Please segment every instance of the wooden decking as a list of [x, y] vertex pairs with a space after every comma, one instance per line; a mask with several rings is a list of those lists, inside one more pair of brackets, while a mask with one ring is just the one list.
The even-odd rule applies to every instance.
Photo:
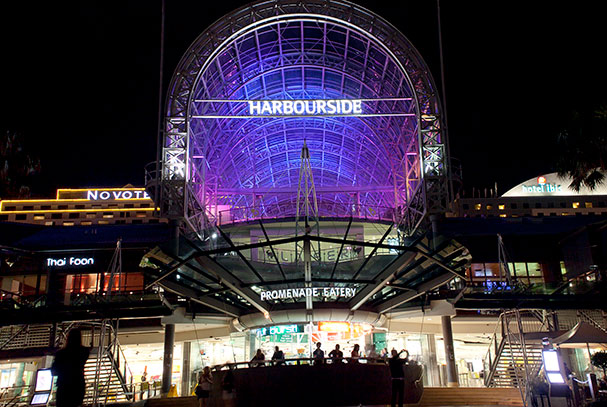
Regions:
[[465, 387], [452, 388], [436, 387], [425, 388], [419, 404], [410, 406], [426, 407], [427, 406], [465, 406], [469, 405], [476, 406], [523, 406], [519, 389], [515, 388], [487, 388]]

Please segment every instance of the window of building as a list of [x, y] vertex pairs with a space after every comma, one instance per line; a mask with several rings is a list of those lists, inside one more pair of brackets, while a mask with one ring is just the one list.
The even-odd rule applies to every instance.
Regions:
[[26, 220], [26, 214], [17, 214], [15, 219], [18, 221], [21, 220]]
[[515, 203], [511, 203], [510, 206], [511, 209], [517, 209], [517, 204]]
[[462, 205], [464, 210], [468, 210], [469, 209], [469, 205], [468, 204], [464, 204]]
[[566, 202], [560, 202], [560, 207], [562, 208], [566, 208]]
[[542, 273], [540, 264], [538, 263], [527, 263], [528, 273], [529, 277], [542, 277]]
[[548, 208], [554, 208], [554, 202], [548, 202], [547, 205]]
[[585, 208], [593, 208], [593, 206], [592, 202], [585, 202]]
[[524, 209], [528, 209], [529, 207], [529, 203], [523, 203], [523, 207]]
[[499, 216], [502, 218], [506, 218], [508, 216], [505, 214], [500, 214]]
[[8, 211], [12, 211], [16, 210], [16, 207], [14, 206], [5, 206], [4, 210]]
[[505, 210], [505, 205], [503, 204], [499, 204], [498, 207], [499, 210]]
[[44, 220], [45, 218], [44, 214], [35, 214], [34, 216], [34, 220]]
[[103, 218], [112, 218], [115, 216], [111, 213], [107, 213], [107, 212], [103, 214]]
[[62, 217], [62, 213], [52, 213], [51, 216], [52, 219], [61, 219]]
[[54, 222], [52, 221], [46, 221], [45, 224], [45, 226], [53, 226], [54, 224]]
[[23, 210], [32, 210], [34, 209], [33, 205], [25, 205], [24, 207], [23, 205]]
[[567, 216], [570, 214], [566, 212], [562, 212], [561, 215], [562, 216]]
[[577, 209], [579, 208], [580, 204], [579, 202], [573, 202], [572, 204], [572, 208]]
[[92, 225], [92, 222], [90, 221], [83, 221], [79, 224], [81, 225], [86, 226]]
[[68, 209], [68, 205], [58, 205], [58, 209], [61, 210], [66, 210]]
[[80, 213], [74, 212], [70, 213], [69, 214], [69, 219], [78, 219], [80, 217]]
[[132, 219], [132, 224], [141, 224], [144, 222], [140, 219], [134, 219], [133, 221]]
[[50, 210], [51, 208], [51, 206], [49, 205], [41, 205], [41, 210]]
[[481, 208], [481, 204], [479, 203], [477, 204], [475, 204], [475, 210], [480, 210]]
[[96, 213], [87, 213], [86, 216], [87, 219], [92, 219], [96, 218]]
[[8, 221], [9, 217], [9, 216], [5, 214], [1, 214], [3, 215], [0, 215], [0, 221]]
[[538, 202], [535, 203], [535, 208], [542, 208], [542, 204]]
[[488, 210], [492, 210], [493, 209], [493, 205], [486, 205], [486, 209]]
[[74, 206], [76, 207], [74, 208], [79, 209], [83, 209], [86, 207], [82, 204], [79, 204]]
[[75, 223], [71, 221], [67, 221], [63, 223], [63, 226], [73, 226], [74, 224]]

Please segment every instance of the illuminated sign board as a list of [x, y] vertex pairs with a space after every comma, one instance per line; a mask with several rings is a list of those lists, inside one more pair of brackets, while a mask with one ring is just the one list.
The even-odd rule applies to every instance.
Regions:
[[558, 184], [548, 183], [544, 175], [537, 178], [537, 185], [522, 185], [522, 193], [540, 194], [551, 193], [562, 192], [562, 185]]
[[415, 117], [412, 98], [397, 98], [357, 99], [331, 99], [267, 100], [219, 99], [201, 99], [193, 101], [196, 106], [192, 119], [223, 119], [230, 118], [237, 119], [260, 118], [311, 117]]
[[57, 199], [82, 199], [92, 201], [128, 200], [147, 200], [151, 199], [150, 197], [144, 188], [91, 188], [89, 189], [59, 189], [57, 193]]
[[259, 328], [257, 331], [257, 336], [277, 335], [299, 333], [303, 333], [304, 329], [302, 325], [292, 324], [294, 325], [284, 325], [267, 327]]
[[90, 257], [65, 257], [61, 258], [47, 258], [46, 263], [47, 267], [60, 268], [79, 267], [90, 266], [94, 265], [94, 258]]
[[356, 288], [332, 287], [316, 287], [312, 288], [308, 288], [293, 288], [263, 291], [260, 294], [261, 301], [266, 300], [286, 299], [293, 298], [293, 299], [310, 297], [329, 298], [327, 297], [347, 298], [352, 297], [356, 294]]
[[362, 100], [274, 100], [270, 101], [248, 101], [249, 115], [254, 116], [262, 115], [281, 116], [299, 116], [332, 115], [354, 115], [363, 114], [362, 105]]
[[556, 350], [552, 349], [544, 349], [542, 352], [542, 358], [543, 360], [545, 373], [548, 380], [551, 384], [566, 384], [562, 374], [560, 365], [559, 356]]

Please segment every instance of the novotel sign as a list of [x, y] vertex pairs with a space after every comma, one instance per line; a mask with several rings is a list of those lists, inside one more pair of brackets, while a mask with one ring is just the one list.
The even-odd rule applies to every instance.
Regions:
[[90, 188], [88, 189], [59, 189], [57, 195], [57, 199], [63, 200], [84, 199], [92, 201], [126, 200], [150, 200], [151, 198], [144, 188]]
[[357, 115], [363, 113], [362, 104], [362, 100], [343, 100], [334, 99], [330, 100], [281, 100], [259, 101], [248, 101], [248, 105], [249, 115], [254, 116], [264, 115], [275, 116], [311, 116], [334, 115]]
[[342, 298], [347, 298], [354, 297], [356, 293], [356, 288], [334, 287], [309, 287], [307, 288], [293, 288], [273, 290], [261, 291], [260, 297], [262, 301], [293, 298], [293, 299], [310, 297], [327, 298], [333, 297]]

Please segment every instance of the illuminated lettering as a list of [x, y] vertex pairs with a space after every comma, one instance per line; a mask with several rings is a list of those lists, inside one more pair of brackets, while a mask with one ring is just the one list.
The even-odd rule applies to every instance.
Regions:
[[318, 297], [324, 298], [325, 297], [333, 297], [350, 298], [356, 296], [356, 288], [336, 287], [308, 287], [304, 288], [294, 288], [274, 290], [261, 291], [260, 298], [262, 301], [266, 301], [280, 299]]
[[70, 257], [68, 258], [47, 258], [46, 263], [47, 267], [55, 267], [59, 268], [64, 267], [75, 267], [90, 266], [94, 265], [94, 258], [90, 257]]
[[294, 116], [335, 115], [363, 115], [362, 100], [355, 100], [343, 99], [341, 100], [283, 100], [261, 101], [248, 101], [249, 115], [256, 116], [268, 115], [269, 116]]

